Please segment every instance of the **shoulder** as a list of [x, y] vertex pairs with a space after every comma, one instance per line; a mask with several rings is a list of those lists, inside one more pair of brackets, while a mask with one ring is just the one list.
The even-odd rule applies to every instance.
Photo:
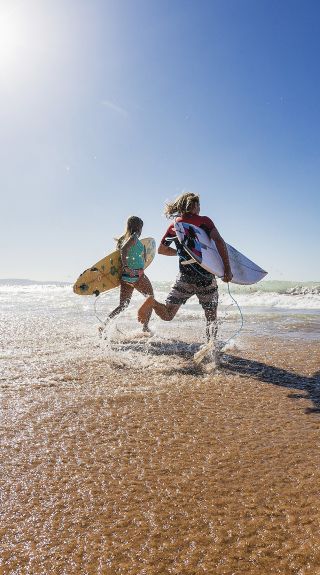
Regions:
[[174, 232], [174, 222], [173, 222], [168, 226], [167, 231], [170, 232], [168, 231]]
[[213, 222], [209, 217], [205, 216], [199, 216], [199, 217], [201, 220], [201, 224], [205, 225], [205, 226], [211, 230], [212, 229], [215, 227]]
[[174, 227], [174, 223], [171, 223], [164, 234], [162, 238], [160, 243], [165, 244], [168, 237], [175, 237], [176, 235], [176, 233]]
[[137, 234], [135, 233], [133, 233], [128, 240], [128, 244], [131, 245], [135, 245], [139, 242], [139, 238]]
[[123, 242], [120, 248], [122, 251], [125, 247], [127, 249], [133, 245], [135, 245], [137, 241], [138, 238], [137, 238], [136, 234], [132, 234], [129, 238], [124, 241]]

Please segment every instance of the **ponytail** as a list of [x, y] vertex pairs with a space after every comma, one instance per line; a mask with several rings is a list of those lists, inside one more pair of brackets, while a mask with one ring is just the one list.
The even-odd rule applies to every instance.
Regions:
[[137, 232], [142, 228], [143, 224], [143, 223], [142, 219], [136, 216], [130, 216], [128, 219], [126, 224], [126, 228], [124, 232], [119, 238], [115, 238], [115, 239], [117, 243], [117, 249], [121, 249], [122, 245], [130, 238], [133, 233]]

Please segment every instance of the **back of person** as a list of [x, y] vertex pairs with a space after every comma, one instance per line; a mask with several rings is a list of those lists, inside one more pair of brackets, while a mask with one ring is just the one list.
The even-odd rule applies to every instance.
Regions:
[[[136, 233], [132, 234], [127, 243], [130, 244], [126, 251], [125, 260], [125, 265], [123, 268], [121, 279], [128, 283], [137, 283], [144, 273], [145, 257], [145, 250], [144, 246], [139, 239]], [[123, 248], [121, 248], [121, 257], [123, 257]]]
[[[169, 246], [173, 240], [179, 255], [179, 270], [186, 282], [204, 284], [211, 282], [214, 276], [209, 272], [196, 263], [190, 265], [184, 263], [191, 258], [186, 251], [182, 248], [177, 239], [173, 222], [168, 228], [161, 241], [163, 245]], [[185, 213], [175, 218], [175, 222], [183, 222], [192, 224], [203, 229], [210, 238], [210, 233], [214, 226], [212, 220], [206, 216], [201, 216], [198, 214]]]
[[145, 264], [144, 251], [144, 247], [141, 241], [137, 237], [135, 242], [128, 250], [127, 258], [126, 260], [126, 264], [128, 268], [137, 270], [138, 269], [143, 269]]

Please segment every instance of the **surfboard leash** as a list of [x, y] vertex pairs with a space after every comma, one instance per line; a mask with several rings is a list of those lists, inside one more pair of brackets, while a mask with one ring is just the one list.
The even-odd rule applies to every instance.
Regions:
[[94, 304], [94, 314], [103, 327], [105, 327], [107, 322], [103, 320], [102, 319], [98, 314], [97, 311], [97, 302], [100, 296], [100, 293], [99, 295], [95, 297]]
[[[105, 329], [110, 323], [112, 320], [111, 321], [108, 315], [106, 320], [104, 320], [98, 315], [97, 310], [97, 301], [100, 296], [100, 294], [98, 294], [95, 299], [94, 302], [94, 314], [96, 318], [97, 318], [101, 325], [102, 326], [98, 328], [101, 335]], [[126, 334], [119, 328], [117, 324], [115, 325], [116, 329], [120, 334], [125, 336]]]
[[[228, 290], [229, 295], [231, 299], [236, 305], [239, 311], [241, 320], [241, 324], [237, 331], [231, 336], [223, 343], [224, 346], [230, 341], [239, 335], [244, 325], [244, 320], [243, 316], [242, 311], [238, 303], [234, 297], [231, 293], [230, 288], [230, 282], [227, 282]], [[191, 263], [188, 263], [193, 270], [199, 275], [205, 278], [207, 278], [208, 277], [204, 274]], [[189, 261], [183, 254], [179, 253], [178, 252], [179, 257], [189, 262]], [[182, 247], [183, 249], [183, 242], [181, 242], [176, 238]], [[193, 260], [196, 264], [195, 260]], [[222, 279], [219, 277], [218, 275], [219, 279]]]
[[236, 305], [239, 311], [241, 320], [241, 324], [237, 331], [230, 337], [227, 340], [224, 344], [225, 345], [230, 341], [239, 335], [244, 325], [244, 320], [243, 316], [242, 311], [238, 303], [231, 293], [230, 288], [230, 284], [229, 282], [227, 283], [228, 287], [228, 292], [230, 297]]

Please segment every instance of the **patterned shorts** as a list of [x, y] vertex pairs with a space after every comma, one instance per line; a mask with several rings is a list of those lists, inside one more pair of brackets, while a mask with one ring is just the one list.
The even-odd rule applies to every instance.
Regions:
[[184, 278], [179, 274], [166, 300], [166, 304], [181, 305], [186, 303], [188, 299], [194, 295], [196, 295], [203, 309], [216, 309], [218, 304], [218, 289], [216, 279], [212, 277], [212, 280], [206, 280], [201, 284], [200, 282], [192, 283], [186, 282]]

